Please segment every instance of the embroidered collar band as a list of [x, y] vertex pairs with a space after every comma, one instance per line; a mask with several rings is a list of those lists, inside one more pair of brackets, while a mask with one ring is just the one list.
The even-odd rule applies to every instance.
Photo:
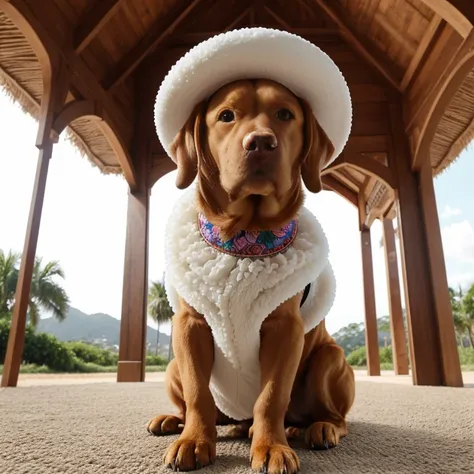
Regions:
[[219, 233], [219, 228], [207, 220], [205, 216], [199, 213], [199, 229], [202, 237], [206, 243], [215, 249], [222, 252], [240, 258], [255, 257], [264, 257], [274, 255], [282, 252], [288, 248], [294, 240], [296, 236], [298, 228], [297, 220], [293, 220], [281, 228], [276, 230], [266, 231], [241, 231], [229, 240], [225, 241], [222, 240]]

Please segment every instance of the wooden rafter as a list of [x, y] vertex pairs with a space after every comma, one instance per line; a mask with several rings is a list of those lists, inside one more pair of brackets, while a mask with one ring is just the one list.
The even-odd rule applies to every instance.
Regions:
[[358, 206], [358, 201], [357, 194], [353, 191], [349, 189], [337, 179], [329, 175], [324, 175], [326, 176], [322, 176], [322, 182], [325, 189], [331, 190], [335, 192], [347, 200], [356, 207]]
[[292, 27], [282, 18], [270, 8], [268, 6], [264, 6], [264, 9], [268, 15], [272, 17], [278, 25], [279, 25], [284, 29], [290, 31], [292, 30]]
[[368, 41], [356, 34], [349, 25], [349, 22], [345, 19], [345, 15], [342, 9], [338, 8], [326, 0], [299, 0], [303, 2], [311, 1], [314, 4], [318, 5], [321, 9], [337, 26], [340, 30], [341, 34], [352, 47], [369, 63], [380, 72], [395, 89], [400, 90], [400, 84], [402, 76], [401, 71], [392, 63], [388, 60], [382, 52], [378, 50]]
[[474, 24], [474, 2], [471, 0], [421, 0], [422, 2], [448, 23], [464, 38], [468, 36], [472, 29]]
[[166, 14], [160, 17], [151, 27], [139, 43], [128, 53], [125, 56], [114, 69], [106, 78], [103, 86], [107, 89], [112, 89], [123, 81], [134, 71], [147, 55], [151, 52], [173, 33], [173, 32], [182, 22], [199, 4], [203, 0], [186, 0], [186, 2], [179, 2]]
[[392, 188], [396, 188], [396, 182], [393, 174], [390, 168], [370, 157], [357, 154], [353, 154], [343, 153], [328, 167], [321, 174], [329, 174], [332, 170], [347, 166], [353, 167], [367, 174], [367, 173], [383, 181], [386, 185]]
[[401, 89], [404, 90], [407, 88], [411, 81], [420, 64], [420, 63], [433, 39], [438, 29], [442, 19], [439, 15], [435, 14], [432, 19], [420, 42], [416, 51], [405, 73], [401, 82]]
[[[208, 31], [188, 33], [183, 33], [172, 37], [170, 41], [172, 47], [181, 46], [188, 46], [197, 44], [223, 32], [222, 31]], [[322, 28], [292, 28], [287, 30], [292, 33], [304, 37], [332, 37], [339, 34], [338, 30]], [[244, 17], [251, 13], [251, 8], [249, 11], [239, 17], [239, 20], [236, 25], [245, 18]], [[249, 24], [252, 24], [251, 20], [249, 15]], [[227, 31], [232, 28], [227, 27], [225, 31]]]
[[92, 7], [87, 13], [85, 17], [77, 28], [74, 35], [74, 46], [77, 53], [81, 53], [87, 46], [97, 35], [101, 29], [116, 12], [124, 0], [103, 0], [94, 3]]

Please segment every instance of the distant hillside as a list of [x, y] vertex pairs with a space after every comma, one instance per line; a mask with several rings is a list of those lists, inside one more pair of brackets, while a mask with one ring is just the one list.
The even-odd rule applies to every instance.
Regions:
[[[364, 323], [352, 323], [344, 327], [332, 335], [338, 344], [343, 348], [346, 355], [347, 355], [358, 347], [365, 346], [365, 327]], [[389, 316], [385, 316], [377, 319], [378, 327], [378, 338], [379, 346], [382, 347], [385, 345], [391, 345], [391, 340]]]
[[[81, 341], [95, 343], [108, 347], [118, 346], [120, 335], [120, 320], [109, 315], [100, 313], [88, 315], [75, 308], [71, 307], [64, 322], [60, 322], [53, 318], [49, 318], [40, 320], [37, 328], [37, 332], [44, 332], [52, 334], [62, 341]], [[147, 328], [147, 341], [150, 345], [150, 350], [154, 351], [156, 344], [157, 331], [149, 326]], [[169, 343], [170, 338], [167, 334], [160, 333], [160, 338], [159, 342], [161, 351], [165, 352]]]

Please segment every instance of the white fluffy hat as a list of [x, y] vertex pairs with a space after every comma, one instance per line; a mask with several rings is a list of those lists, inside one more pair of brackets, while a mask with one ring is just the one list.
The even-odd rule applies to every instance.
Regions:
[[335, 149], [331, 162], [341, 153], [349, 137], [352, 120], [352, 109], [349, 89], [341, 72], [327, 54], [310, 42], [296, 35], [283, 31], [258, 27], [238, 29], [217, 35], [195, 46], [172, 67], [160, 86], [155, 103], [155, 125], [159, 139], [166, 152], [170, 155], [170, 145], [198, 103], [209, 97], [221, 87], [230, 82], [241, 79], [259, 78], [273, 80], [285, 86], [295, 94], [309, 103], [317, 120], [332, 142]]

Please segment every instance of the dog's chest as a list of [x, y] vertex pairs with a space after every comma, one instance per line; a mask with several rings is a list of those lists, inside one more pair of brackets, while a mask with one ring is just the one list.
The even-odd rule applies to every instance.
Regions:
[[[262, 258], [239, 258], [221, 252], [209, 246], [201, 236], [193, 196], [185, 195], [178, 203], [168, 226], [166, 236], [166, 290], [174, 312], [180, 307], [178, 295], [205, 317], [212, 330], [215, 347], [215, 359], [211, 382], [211, 388], [218, 407], [227, 415], [236, 419], [251, 417], [254, 403], [260, 388], [259, 350], [260, 346], [260, 328], [266, 317], [283, 302], [302, 291], [308, 283], [312, 283], [312, 289], [302, 313], [306, 330], [311, 330], [326, 315], [325, 311], [312, 311], [313, 302], [321, 286], [318, 281], [322, 281], [327, 301], [332, 302], [334, 296], [333, 277], [327, 258], [328, 254], [327, 242], [318, 222], [306, 210], [299, 216], [298, 233], [292, 244], [285, 252]], [[322, 304], [323, 310], [329, 305]]]

